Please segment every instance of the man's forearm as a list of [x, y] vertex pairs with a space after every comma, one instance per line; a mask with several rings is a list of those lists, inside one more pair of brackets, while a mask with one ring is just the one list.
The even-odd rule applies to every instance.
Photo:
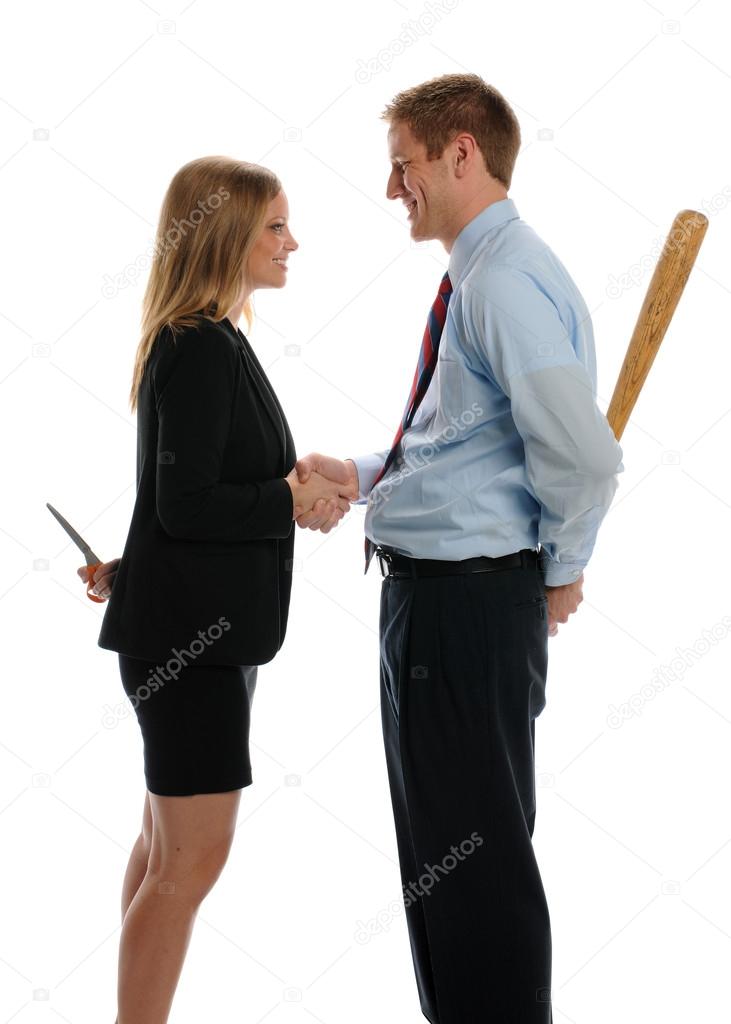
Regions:
[[[567, 500], [562, 510], [565, 515], [561, 519], [544, 508], [539, 526], [539, 539], [541, 546], [540, 567], [544, 574], [544, 581], [547, 586], [560, 586], [574, 582], [581, 576], [593, 551], [600, 526], [610, 506], [618, 485], [616, 473], [603, 479], [593, 478], [591, 487], [586, 486], [579, 497], [583, 498], [584, 510], [572, 510]], [[620, 461], [617, 472], [624, 469]]]
[[538, 536], [543, 552], [542, 561], [547, 586], [560, 586], [578, 580], [591, 555], [599, 528], [611, 504], [618, 485], [617, 475], [623, 470], [622, 451], [605, 417], [596, 404], [591, 380], [583, 366], [573, 363], [524, 374], [516, 374], [509, 382], [512, 416], [524, 443], [527, 476], [533, 494], [541, 509]]

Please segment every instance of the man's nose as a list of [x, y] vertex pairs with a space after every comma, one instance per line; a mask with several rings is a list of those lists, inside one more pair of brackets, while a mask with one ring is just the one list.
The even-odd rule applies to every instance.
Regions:
[[390, 175], [388, 179], [386, 193], [388, 199], [395, 199], [403, 192], [403, 184], [399, 174], [394, 170]]

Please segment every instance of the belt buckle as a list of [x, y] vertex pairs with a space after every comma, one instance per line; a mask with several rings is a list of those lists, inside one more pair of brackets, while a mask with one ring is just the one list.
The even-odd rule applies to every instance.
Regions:
[[390, 572], [390, 558], [388, 554], [378, 547], [376, 550], [376, 555], [381, 573], [382, 577], [384, 578], [388, 576]]

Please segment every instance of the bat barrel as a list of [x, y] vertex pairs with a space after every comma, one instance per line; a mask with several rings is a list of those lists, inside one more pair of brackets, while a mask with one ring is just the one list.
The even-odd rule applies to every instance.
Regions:
[[618, 441], [621, 437], [679, 301], [703, 240], [709, 221], [702, 213], [692, 210], [683, 210], [677, 214], [667, 237], [643, 302], [607, 412], [607, 419]]

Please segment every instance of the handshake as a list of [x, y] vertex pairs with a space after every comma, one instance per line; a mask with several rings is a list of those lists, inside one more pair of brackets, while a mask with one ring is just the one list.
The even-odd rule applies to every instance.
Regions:
[[293, 494], [294, 518], [300, 527], [327, 533], [338, 523], [349, 510], [351, 502], [357, 500], [359, 493], [358, 470], [352, 461], [343, 461], [317, 453], [313, 453], [299, 460], [286, 478]]
[[[357, 469], [353, 461], [344, 461], [313, 453], [298, 461], [286, 479], [292, 491], [294, 500], [294, 518], [301, 527], [328, 533], [343, 517], [349, 510], [351, 501], [357, 500], [359, 493], [359, 482]], [[117, 558], [98, 566], [94, 574], [93, 593], [105, 599], [109, 598], [121, 559]], [[78, 567], [77, 572], [85, 584], [88, 579], [88, 565]]]

